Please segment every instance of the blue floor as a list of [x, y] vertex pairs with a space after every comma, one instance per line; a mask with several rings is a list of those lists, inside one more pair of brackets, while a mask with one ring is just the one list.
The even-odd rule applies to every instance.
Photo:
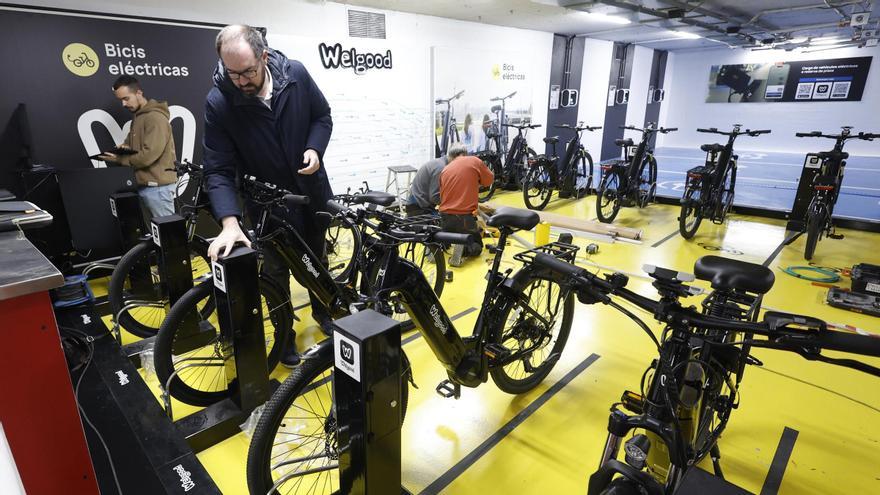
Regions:
[[[758, 207], [768, 209], [790, 211], [794, 200], [805, 154], [770, 152], [745, 152], [738, 152], [739, 158], [735, 201], [735, 205]], [[845, 169], [842, 190], [835, 208], [835, 217], [854, 218], [880, 222], [880, 157], [850, 156]], [[658, 165], [658, 196], [681, 197], [686, 171], [693, 167], [704, 164], [705, 154], [698, 149], [663, 147], [654, 150]]]

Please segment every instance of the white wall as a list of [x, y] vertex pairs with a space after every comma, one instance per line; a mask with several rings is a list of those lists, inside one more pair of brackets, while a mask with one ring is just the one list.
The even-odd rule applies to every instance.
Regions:
[[[836, 131], [843, 125], [853, 125], [856, 131], [880, 132], [880, 66], [880, 48], [845, 48], [805, 54], [781, 51], [760, 51], [732, 50], [727, 48], [707, 51], [682, 52], [672, 53], [667, 64], [666, 96], [661, 113], [663, 126], [678, 127], [680, 131], [667, 135], [662, 142], [663, 146], [694, 147], [713, 140], [711, 136], [694, 132], [697, 127], [715, 127], [728, 130], [734, 122], [750, 128], [767, 128], [773, 130], [771, 134], [737, 140], [737, 149], [759, 151], [803, 152], [829, 143], [808, 142], [794, 136], [795, 132], [818, 130], [829, 132]], [[858, 57], [875, 56], [861, 102], [830, 102], [802, 103], [788, 102], [762, 103], [705, 103], [710, 67], [714, 65]], [[880, 146], [876, 143], [855, 140], [847, 144], [847, 151], [856, 155], [880, 156]]]
[[[650, 81], [654, 50], [637, 45], [634, 50], [633, 63], [630, 81], [630, 87], [629, 102], [627, 106], [626, 125], [633, 125], [640, 128], [644, 125], [647, 103], [647, 93]], [[640, 136], [632, 131], [627, 131], [625, 136], [633, 138], [636, 142]]]
[[[605, 118], [609, 77], [611, 67], [614, 42], [585, 38], [583, 69], [581, 80], [578, 120], [590, 126], [602, 126]], [[597, 161], [601, 151], [603, 130], [583, 133], [582, 144], [588, 149]]]
[[[532, 93], [529, 100], [533, 109], [532, 122], [546, 125], [553, 34], [549, 33], [452, 20], [428, 16], [356, 7], [330, 2], [271, 0], [250, 4], [225, 0], [144, 0], [120, 2], [113, 0], [79, 0], [57, 1], [33, 0], [32, 5], [213, 23], [245, 23], [268, 28], [270, 46], [278, 46], [291, 58], [301, 60], [327, 96], [334, 113], [334, 137], [328, 150], [328, 170], [334, 175], [330, 161], [342, 152], [353, 155], [344, 166], [355, 165], [360, 167], [351, 185], [367, 179], [373, 188], [384, 184], [386, 166], [402, 164], [393, 160], [416, 166], [433, 155], [430, 115], [434, 108], [432, 90], [431, 47], [438, 46], [459, 50], [462, 57], [474, 56], [474, 49], [512, 51], [528, 59]], [[342, 44], [345, 49], [356, 47], [360, 52], [392, 50], [394, 68], [389, 71], [374, 70], [358, 76], [349, 69], [326, 70], [321, 66], [317, 47], [320, 42]], [[349, 8], [385, 13], [387, 40], [348, 37], [347, 12]], [[394, 126], [399, 129], [409, 126], [415, 140], [388, 139], [387, 121], [370, 127], [371, 115], [358, 116], [359, 109], [371, 104], [370, 111], [381, 112], [381, 105], [395, 106], [395, 116], [404, 113], [412, 116]], [[351, 154], [343, 147], [350, 145], [353, 134], [372, 146], [369, 152], [364, 146]], [[529, 140], [534, 149], [543, 148], [542, 133], [532, 133]], [[400, 148], [390, 163], [383, 148]], [[367, 178], [361, 173], [365, 163], [376, 163]], [[606, 79], [607, 70], [600, 74]]]

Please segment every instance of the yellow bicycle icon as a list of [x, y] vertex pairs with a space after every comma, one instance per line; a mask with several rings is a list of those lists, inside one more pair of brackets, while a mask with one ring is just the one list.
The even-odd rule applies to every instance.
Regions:
[[62, 50], [62, 62], [69, 71], [78, 76], [85, 77], [91, 76], [96, 73], [100, 65], [100, 61], [96, 52], [90, 46], [80, 43], [70, 43]]

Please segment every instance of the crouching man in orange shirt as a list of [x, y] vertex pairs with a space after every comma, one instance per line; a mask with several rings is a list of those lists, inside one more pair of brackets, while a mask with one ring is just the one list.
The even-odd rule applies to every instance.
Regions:
[[483, 249], [475, 214], [478, 208], [479, 188], [491, 185], [494, 178], [493, 174], [482, 160], [474, 156], [461, 156], [449, 162], [440, 174], [440, 206], [441, 220], [443, 229], [450, 232], [474, 234], [474, 242], [463, 248], [457, 245], [453, 251], [453, 255], [450, 261], [450, 265], [458, 267], [461, 263], [461, 256], [470, 257], [479, 255]]

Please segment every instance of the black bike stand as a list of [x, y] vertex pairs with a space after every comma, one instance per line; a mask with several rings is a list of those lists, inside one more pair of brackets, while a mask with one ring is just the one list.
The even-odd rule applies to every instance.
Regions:
[[[157, 264], [161, 290], [166, 299], [165, 310], [169, 311], [175, 302], [193, 287], [193, 279], [185, 219], [176, 213], [168, 216], [153, 218], [150, 226], [152, 234], [151, 240], [157, 247], [158, 255]], [[213, 339], [213, 333], [200, 330], [197, 315], [191, 314], [185, 317], [181, 325], [178, 338], [175, 342], [175, 351], [179, 353], [200, 347]], [[153, 345], [156, 337], [151, 337], [123, 346], [123, 350], [128, 354], [137, 367], [140, 367], [140, 354]], [[152, 275], [149, 271], [149, 266], [145, 264], [148, 290], [153, 290]], [[137, 289], [132, 280], [132, 290], [137, 294]], [[117, 202], [117, 212], [119, 212], [119, 202]], [[132, 305], [137, 306], [136, 302]]]
[[810, 153], [806, 155], [798, 185], [797, 191], [786, 226], [786, 230], [803, 231], [806, 229], [806, 214], [813, 195], [813, 183], [815, 178], [819, 173], [822, 162], [822, 160], [816, 153]]
[[340, 489], [338, 493], [359, 495], [410, 494], [401, 485], [401, 343], [400, 323], [370, 309], [334, 321], [334, 391], [338, 424], [349, 426], [338, 430]]
[[175, 422], [179, 432], [183, 434], [194, 451], [199, 452], [239, 433], [241, 424], [245, 422], [255, 408], [265, 403], [271, 395], [272, 387], [269, 378], [261, 301], [259, 288], [257, 252], [249, 248], [238, 247], [228, 256], [213, 264], [214, 293], [217, 306], [217, 315], [220, 326], [219, 347], [221, 351], [229, 388], [232, 396]]

